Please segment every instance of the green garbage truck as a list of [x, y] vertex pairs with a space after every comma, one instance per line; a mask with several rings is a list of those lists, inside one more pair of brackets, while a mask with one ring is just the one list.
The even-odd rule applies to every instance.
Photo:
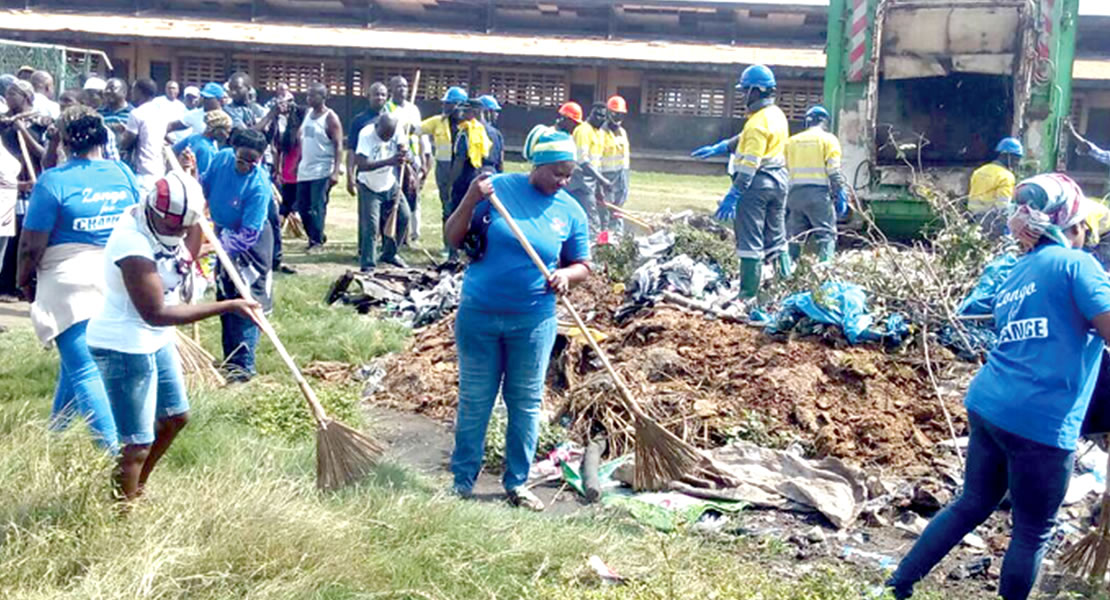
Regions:
[[1066, 158], [1067, 120], [1071, 103], [1071, 84], [1079, 0], [830, 0], [824, 97], [843, 147], [845, 173], [877, 224], [891, 238], [911, 238], [921, 233], [935, 217], [927, 197], [938, 191], [951, 198], [966, 197], [971, 171], [994, 158], [994, 147], [1003, 136], [1019, 137], [1026, 149], [1018, 177], [1061, 169]]

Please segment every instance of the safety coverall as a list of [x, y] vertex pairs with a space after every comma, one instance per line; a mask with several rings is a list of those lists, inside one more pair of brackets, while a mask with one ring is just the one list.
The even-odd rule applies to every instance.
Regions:
[[791, 257], [796, 259], [800, 254], [807, 239], [812, 236], [817, 244], [819, 258], [823, 260], [831, 259], [836, 247], [836, 215], [832, 198], [846, 185], [841, 170], [841, 147], [837, 137], [820, 126], [814, 126], [789, 138], [785, 151], [789, 177], [789, 193], [786, 204], [786, 225]]

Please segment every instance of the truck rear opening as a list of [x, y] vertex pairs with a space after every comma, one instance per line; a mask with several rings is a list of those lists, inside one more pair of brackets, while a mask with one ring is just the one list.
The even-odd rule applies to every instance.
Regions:
[[994, 142], [1010, 134], [1014, 124], [1014, 96], [1020, 60], [1020, 26], [1023, 20], [1020, 5], [985, 5], [980, 2], [937, 0], [889, 3], [882, 31], [875, 122], [875, 163], [888, 166], [902, 161], [901, 154], [923, 167], [973, 166], [991, 159]]
[[881, 166], [904, 164], [907, 159], [917, 168], [950, 167], [975, 167], [994, 158], [993, 149], [1000, 138], [1009, 135], [1014, 109], [1012, 78], [995, 75], [956, 73], [947, 76], [890, 80], [884, 80], [879, 84], [877, 125], [875, 134], [876, 162]]
[[913, 237], [933, 218], [931, 207], [921, 198], [942, 195], [958, 200], [966, 197], [971, 171], [994, 158], [996, 144], [1004, 137], [1018, 137], [1026, 147], [1018, 177], [1055, 170], [1061, 156], [1061, 131], [1070, 107], [1071, 78], [1079, 0], [830, 0], [829, 41], [824, 95], [842, 145], [844, 171], [880, 225], [891, 237]]

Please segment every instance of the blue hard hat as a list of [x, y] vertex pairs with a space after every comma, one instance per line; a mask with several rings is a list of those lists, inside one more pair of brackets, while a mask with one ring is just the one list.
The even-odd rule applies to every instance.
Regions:
[[221, 99], [225, 97], [226, 93], [224, 88], [221, 84], [214, 82], [209, 82], [202, 87], [200, 94], [202, 98], [217, 99]]
[[498, 111], [502, 110], [501, 106], [493, 96], [488, 94], [486, 95], [481, 95], [478, 99], [482, 104], [485, 109], [494, 111]]
[[830, 120], [830, 115], [826, 109], [820, 105], [815, 105], [808, 109], [805, 114], [805, 120], [808, 122], [818, 120]]
[[441, 102], [458, 104], [465, 103], [469, 97], [466, 91], [460, 87], [454, 86], [448, 88]]
[[770, 68], [763, 65], [753, 65], [744, 69], [736, 86], [737, 89], [750, 88], [759, 88], [765, 90], [773, 89], [777, 87], [774, 75]]
[[1011, 137], [1006, 137], [1001, 140], [996, 147], [995, 151], [1000, 154], [1011, 154], [1020, 157], [1024, 155], [1023, 145], [1018, 139]]

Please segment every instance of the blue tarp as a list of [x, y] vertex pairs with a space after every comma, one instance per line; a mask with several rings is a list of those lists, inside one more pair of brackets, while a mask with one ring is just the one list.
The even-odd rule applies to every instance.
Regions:
[[[768, 331], [774, 333], [793, 328], [800, 317], [806, 317], [817, 322], [840, 327], [850, 343], [855, 344], [864, 341], [873, 341], [883, 338], [882, 334], [869, 331], [874, 319], [867, 309], [866, 292], [856, 284], [830, 281], [823, 284], [816, 292], [804, 292], [791, 295], [784, 300], [781, 308], [768, 326]], [[888, 329], [900, 329], [905, 326], [904, 319], [887, 320]]]
[[1007, 253], [996, 258], [986, 266], [976, 285], [958, 307], [957, 314], [964, 315], [983, 315], [992, 314], [995, 296], [999, 287], [1005, 282], [1017, 261], [1014, 255]]

